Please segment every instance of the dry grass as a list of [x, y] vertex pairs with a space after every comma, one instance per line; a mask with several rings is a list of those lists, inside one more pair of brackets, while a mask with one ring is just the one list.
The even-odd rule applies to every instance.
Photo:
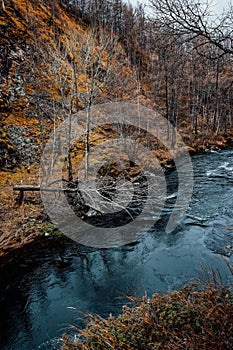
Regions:
[[173, 350], [180, 349], [189, 350], [216, 349], [220, 350], [233, 349], [233, 295], [231, 290], [227, 287], [217, 287], [212, 284], [201, 288], [198, 284], [193, 284], [164, 296], [155, 293], [150, 301], [146, 296], [136, 306], [131, 308], [124, 306], [121, 315], [117, 317], [110, 317], [106, 319], [96, 316], [88, 315], [87, 328], [81, 331], [81, 341], [77, 343], [70, 341], [66, 334], [63, 339], [64, 343], [63, 350], [112, 349], [118, 350], [143, 349], [147, 350], [154, 349]]
[[0, 227], [0, 258], [4, 256], [9, 252], [26, 244], [34, 240], [37, 236], [41, 234], [43, 223], [37, 219], [40, 215], [42, 210], [42, 207], [39, 193], [31, 193], [29, 192], [25, 194], [25, 199], [21, 205], [17, 202], [18, 192], [13, 191], [14, 185], [21, 184], [33, 184], [38, 185], [38, 171], [31, 168], [30, 174], [24, 167], [16, 172], [4, 171], [0, 171], [0, 214], [1, 218]]

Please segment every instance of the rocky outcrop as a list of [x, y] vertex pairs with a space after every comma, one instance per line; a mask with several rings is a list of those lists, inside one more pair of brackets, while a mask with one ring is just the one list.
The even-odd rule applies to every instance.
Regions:
[[35, 137], [30, 137], [27, 135], [33, 135], [33, 128], [28, 126], [11, 126], [2, 126], [0, 129], [0, 167], [10, 169], [18, 165], [27, 167], [34, 163], [38, 163], [40, 160], [40, 145], [38, 141]]

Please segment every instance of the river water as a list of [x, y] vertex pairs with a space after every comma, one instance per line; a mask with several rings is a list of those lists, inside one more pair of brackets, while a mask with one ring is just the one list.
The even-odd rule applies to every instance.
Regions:
[[84, 313], [97, 313], [103, 316], [116, 315], [121, 311], [122, 305], [126, 303], [125, 295], [141, 296], [155, 292], [165, 293], [178, 288], [193, 280], [201, 274], [211, 274], [211, 269], [220, 272], [225, 283], [232, 283], [232, 277], [225, 261], [232, 262], [233, 244], [233, 149], [219, 152], [209, 152], [192, 158], [195, 178], [193, 198], [182, 223], [173, 233], [165, 234], [164, 229], [167, 218], [171, 213], [174, 200], [172, 192], [176, 190], [176, 173], [172, 172], [167, 177], [167, 182], [170, 193], [163, 216], [159, 222], [137, 242], [122, 247], [107, 249], [95, 249], [81, 246], [71, 241], [62, 248], [47, 248], [32, 252], [19, 261], [13, 271], [0, 270], [1, 283], [0, 288], [0, 349], [5, 350], [17, 350], [60, 349], [61, 345], [59, 339], [66, 331], [72, 338], [76, 332], [69, 326], [83, 327]]

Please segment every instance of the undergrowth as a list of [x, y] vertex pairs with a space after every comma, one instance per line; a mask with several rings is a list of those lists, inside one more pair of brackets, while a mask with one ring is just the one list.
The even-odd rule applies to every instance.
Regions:
[[154, 294], [151, 300], [145, 296], [137, 302], [134, 307], [123, 306], [122, 313], [117, 317], [110, 316], [107, 320], [99, 316], [88, 315], [87, 325], [86, 329], [82, 330], [79, 335], [78, 342], [71, 341], [66, 334], [63, 338], [64, 343], [63, 350], [77, 350], [75, 349], [90, 350], [112, 349], [119, 350], [142, 349], [148, 350], [153, 349], [174, 350], [179, 349], [192, 350], [196, 349], [200, 350], [205, 349], [222, 350], [233, 349], [233, 292], [229, 287], [217, 286], [210, 283], [206, 286], [201, 286], [197, 283], [188, 286], [164, 296], [158, 294]]

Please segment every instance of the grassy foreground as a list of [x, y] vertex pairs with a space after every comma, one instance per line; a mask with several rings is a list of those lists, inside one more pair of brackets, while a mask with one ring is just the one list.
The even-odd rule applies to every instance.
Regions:
[[155, 349], [170, 350], [183, 349], [187, 350], [198, 349], [198, 350], [207, 349], [220, 350], [233, 349], [233, 293], [231, 289], [227, 287], [217, 287], [212, 284], [201, 288], [198, 284], [193, 284], [164, 296], [155, 293], [150, 301], [146, 296], [132, 308], [125, 306], [122, 309], [122, 314], [115, 318], [111, 316], [107, 319], [96, 316], [88, 315], [87, 328], [81, 331], [79, 342], [74, 342], [68, 339], [67, 335], [63, 336], [64, 343], [63, 350], [90, 349], [113, 349], [117, 350], [124, 349], [141, 349], [146, 350]]

